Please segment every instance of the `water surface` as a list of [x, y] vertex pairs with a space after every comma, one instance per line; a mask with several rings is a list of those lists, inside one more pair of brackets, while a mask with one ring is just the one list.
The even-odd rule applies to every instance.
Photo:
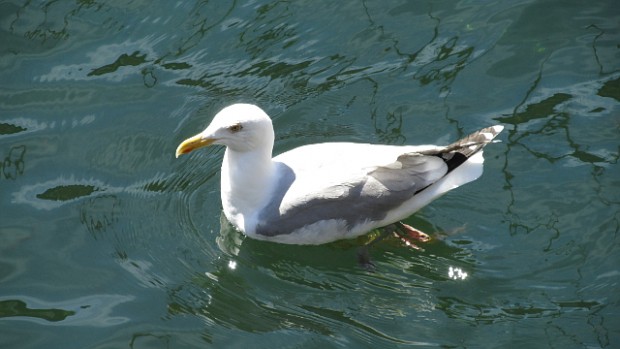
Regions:
[[[3, 1], [0, 8], [0, 347], [158, 348], [179, 347], [325, 348], [460, 347], [619, 347], [620, 217], [620, 50], [620, 14], [614, 1], [528, 1], [292, 1], [211, 2], [207, 1]], [[499, 143], [488, 146], [483, 177], [454, 191], [405, 220], [436, 238], [421, 251], [406, 247], [396, 239], [379, 242], [370, 253], [377, 267], [372, 273], [356, 264], [356, 242], [309, 247], [280, 245], [245, 239], [222, 218], [219, 197], [219, 168], [223, 149], [213, 147], [176, 160], [173, 152], [180, 141], [204, 128], [218, 110], [236, 101], [257, 103], [272, 116], [276, 130], [275, 154], [312, 142], [353, 141], [392, 144], [446, 143], [482, 127], [499, 123], [506, 127]]]

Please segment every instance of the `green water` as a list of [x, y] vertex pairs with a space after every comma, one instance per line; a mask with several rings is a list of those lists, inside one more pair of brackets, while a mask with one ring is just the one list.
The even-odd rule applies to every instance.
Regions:
[[[0, 1], [0, 348], [293, 348], [494, 347], [612, 348], [620, 346], [620, 168], [620, 11], [615, 1], [235, 1]], [[276, 153], [312, 142], [353, 141], [393, 144], [447, 143], [470, 131], [498, 123], [506, 126], [499, 143], [488, 146], [483, 177], [446, 195], [406, 221], [435, 237], [421, 252], [390, 238], [370, 250], [377, 269], [373, 273], [357, 265], [355, 242], [309, 247], [272, 244], [246, 239], [220, 218], [219, 171], [222, 149], [213, 147], [176, 160], [173, 153], [179, 142], [203, 129], [222, 106], [241, 101], [258, 104], [272, 116], [276, 130]]]

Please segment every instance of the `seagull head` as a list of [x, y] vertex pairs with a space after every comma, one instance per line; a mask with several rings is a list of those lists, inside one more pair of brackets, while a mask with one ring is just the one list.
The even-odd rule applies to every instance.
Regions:
[[250, 104], [234, 104], [223, 109], [215, 116], [210, 124], [205, 130], [198, 134], [183, 141], [176, 150], [176, 157], [189, 153], [194, 150], [213, 144], [223, 145], [232, 151], [239, 152], [248, 152], [256, 150], [267, 150], [271, 152], [274, 140], [274, 134], [272, 122], [268, 115], [260, 107]]

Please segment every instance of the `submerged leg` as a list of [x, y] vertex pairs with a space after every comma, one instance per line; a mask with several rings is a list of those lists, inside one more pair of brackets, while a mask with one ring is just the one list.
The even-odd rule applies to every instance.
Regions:
[[[370, 257], [370, 248], [374, 245], [393, 233], [395, 227], [392, 227], [394, 225], [390, 225], [384, 229], [380, 229], [380, 234], [369, 242], [359, 248], [357, 253], [358, 261], [359, 265], [365, 269], [369, 271], [375, 271], [375, 265], [372, 261]], [[391, 230], [387, 228], [392, 226]]]
[[366, 270], [371, 272], [375, 270], [375, 265], [370, 258], [369, 245], [366, 245], [359, 247], [357, 253], [358, 264]]

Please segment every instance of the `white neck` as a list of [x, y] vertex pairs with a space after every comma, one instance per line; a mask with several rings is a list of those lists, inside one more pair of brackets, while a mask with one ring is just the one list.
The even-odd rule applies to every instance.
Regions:
[[250, 221], [261, 207], [272, 188], [274, 166], [271, 157], [271, 150], [258, 149], [248, 152], [238, 152], [227, 148], [224, 155], [221, 174], [221, 197], [224, 212], [229, 221], [238, 228], [245, 232], [253, 225]]

